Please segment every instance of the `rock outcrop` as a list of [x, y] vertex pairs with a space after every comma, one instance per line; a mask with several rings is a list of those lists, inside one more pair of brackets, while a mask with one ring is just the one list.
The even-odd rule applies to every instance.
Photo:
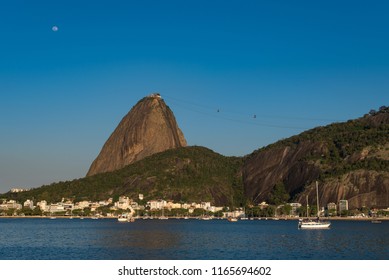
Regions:
[[97, 158], [93, 162], [87, 174], [89, 176], [101, 173], [117, 170], [146, 157], [167, 150], [186, 146], [187, 144], [183, 134], [179, 128], [173, 113], [163, 100], [159, 94], [153, 94], [140, 100], [122, 120], [106, 142]]
[[320, 204], [325, 205], [330, 202], [338, 203], [339, 200], [344, 199], [348, 200], [350, 209], [366, 207], [388, 207], [389, 201], [389, 107], [382, 106], [379, 112], [372, 112], [361, 118], [343, 123], [336, 123], [323, 127], [319, 127], [273, 144], [261, 149], [246, 157], [242, 169], [245, 197], [254, 204], [264, 201], [269, 201], [269, 197], [276, 185], [282, 184], [292, 200], [304, 204], [308, 195], [310, 203], [316, 203], [315, 185], [314, 181], [318, 180], [320, 185]]
[[326, 150], [325, 145], [318, 143], [308, 141], [298, 145], [297, 147], [284, 146], [266, 150], [252, 155], [245, 161], [243, 168], [243, 178], [245, 189], [245, 195], [250, 198], [253, 202], [258, 203], [267, 200], [269, 194], [278, 182], [283, 182], [286, 188], [287, 193], [294, 194], [301, 192], [303, 190], [306, 183], [318, 178], [321, 172], [319, 168], [312, 163], [302, 160], [308, 154], [320, 155]]
[[[339, 200], [346, 199], [348, 200], [349, 209], [353, 209], [366, 207], [373, 208], [387, 208], [389, 204], [389, 172], [380, 172], [368, 170], [357, 170], [349, 172], [340, 176], [331, 178], [320, 184], [319, 200], [322, 207], [331, 202], [338, 203]], [[313, 182], [311, 183], [299, 197], [298, 202], [304, 205], [306, 204], [305, 200], [307, 195], [310, 203], [316, 204], [316, 190]]]

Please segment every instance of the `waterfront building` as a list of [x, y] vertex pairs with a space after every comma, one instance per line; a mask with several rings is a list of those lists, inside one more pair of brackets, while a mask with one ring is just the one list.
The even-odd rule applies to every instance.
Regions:
[[200, 208], [207, 210], [207, 209], [211, 207], [211, 202], [201, 202], [201, 204]]
[[120, 196], [118, 202], [117, 202], [113, 205], [118, 209], [126, 210], [131, 208], [132, 199], [129, 198], [125, 196]]
[[169, 201], [168, 203], [167, 201], [166, 207], [170, 209], [180, 209], [182, 208], [182, 204], [180, 203], [174, 203], [173, 201]]
[[332, 203], [328, 203], [327, 206], [328, 215], [333, 216], [331, 215], [336, 215], [337, 213], [337, 207], [336, 203], [330, 202]]
[[108, 200], [99, 201], [98, 204], [101, 206], [99, 207], [107, 206], [112, 203], [112, 199], [111, 198], [111, 202]]
[[261, 210], [262, 210], [268, 207], [269, 206], [266, 202], [262, 202], [257, 206], [259, 206]]
[[62, 203], [61, 202], [59, 203], [54, 203], [50, 204], [49, 208], [49, 212], [51, 213], [64, 212], [65, 210], [65, 209]]
[[27, 199], [24, 203], [23, 206], [26, 208], [34, 209], [34, 205], [32, 200]]
[[181, 206], [182, 209], [188, 209], [192, 206], [190, 204], [186, 203], [182, 203]]
[[13, 209], [17, 210], [22, 209], [22, 205], [18, 203], [14, 200], [10, 200], [6, 202], [6, 205], [7, 209]]
[[137, 202], [133, 201], [130, 202], [130, 207], [134, 209], [139, 209], [139, 204]]
[[6, 204], [4, 203], [5, 204], [0, 204], [0, 211], [4, 211], [8, 210], [8, 208]]
[[295, 216], [297, 216], [298, 215], [298, 211], [297, 210], [303, 205], [299, 203], [289, 203], [290, 207], [291, 205], [290, 215]]
[[339, 206], [339, 212], [346, 211], [348, 210], [348, 200], [340, 200], [339, 203], [338, 208]]
[[223, 214], [223, 218], [233, 217], [234, 218], [243, 218], [245, 217], [245, 213], [244, 211], [240, 209], [241, 210], [237, 210], [229, 212], [224, 212]]
[[74, 207], [74, 209], [84, 210], [82, 209], [86, 208], [89, 208], [91, 203], [88, 201], [81, 201], [77, 203], [76, 203]]
[[48, 211], [47, 202], [44, 200], [43, 200], [39, 202], [38, 201], [37, 205], [40, 209], [40, 210], [44, 212], [47, 211]]
[[96, 211], [100, 206], [101, 208], [101, 205], [97, 202], [92, 202], [90, 205], [90, 207], [92, 212]]
[[165, 200], [160, 199], [158, 200], [152, 200], [147, 202], [147, 204], [150, 208], [150, 210], [160, 210], [166, 207], [167, 203]]

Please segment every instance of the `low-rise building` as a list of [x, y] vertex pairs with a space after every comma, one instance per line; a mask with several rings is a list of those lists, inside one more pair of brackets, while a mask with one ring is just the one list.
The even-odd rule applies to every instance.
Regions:
[[339, 212], [346, 211], [348, 210], [348, 200], [340, 200], [338, 205], [339, 209]]
[[336, 203], [332, 202], [331, 202], [327, 204], [327, 209], [329, 217], [330, 216], [336, 215], [337, 213], [337, 207]]
[[32, 200], [27, 199], [24, 203], [23, 206], [26, 208], [34, 209], [34, 204]]
[[228, 212], [224, 212], [223, 215], [224, 218], [232, 217], [237, 218], [244, 218], [245, 216], [245, 212], [242, 210], [236, 210], [234, 211]]
[[49, 208], [49, 212], [51, 213], [55, 213], [62, 212], [66, 211], [62, 203], [53, 203], [51, 204], [50, 204]]
[[264, 209], [268, 207], [269, 206], [266, 202], [262, 202], [259, 204], [258, 205], [260, 209]]
[[168, 203], [167, 201], [166, 207], [169, 209], [181, 209], [182, 207], [181, 203], [174, 203], [173, 201], [169, 201]]
[[18, 203], [14, 200], [10, 200], [6, 202], [7, 209], [13, 209], [18, 210], [22, 209], [22, 205]]
[[11, 188], [10, 192], [12, 193], [16, 193], [29, 191], [29, 189], [21, 188]]
[[84, 210], [82, 209], [86, 208], [89, 208], [91, 203], [88, 201], [79, 201], [81, 202], [77, 202], [74, 207], [74, 209]]
[[201, 202], [201, 207], [200, 205], [201, 208], [206, 210], [206, 209], [211, 207], [211, 202]]
[[37, 205], [40, 209], [40, 210], [44, 212], [49, 210], [48, 207], [47, 202], [44, 200], [43, 200], [39, 202], [38, 201]]
[[152, 200], [147, 202], [147, 204], [150, 208], [150, 210], [160, 210], [166, 207], [167, 203], [165, 200], [160, 199], [158, 200]]
[[300, 203], [289, 203], [289, 204], [291, 207], [290, 215], [294, 216], [298, 215], [298, 209], [303, 205]]
[[125, 196], [120, 196], [118, 202], [117, 201], [114, 205], [117, 209], [121, 209], [125, 210], [131, 208], [131, 206], [132, 200], [129, 198]]

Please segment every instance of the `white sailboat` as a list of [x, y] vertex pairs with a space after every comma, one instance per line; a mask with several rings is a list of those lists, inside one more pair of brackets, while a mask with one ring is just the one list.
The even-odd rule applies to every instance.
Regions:
[[298, 228], [301, 229], [326, 229], [330, 228], [331, 223], [328, 221], [320, 221], [319, 214], [319, 202], [318, 187], [318, 183], [316, 180], [316, 186], [317, 206], [317, 218], [314, 220], [308, 218], [308, 197], [307, 200], [307, 219], [300, 219], [298, 224]]
[[127, 209], [131, 210], [130, 211], [130, 213], [122, 213], [122, 214], [118, 216], [118, 222], [135, 222], [135, 217], [134, 219], [133, 215], [135, 212], [133, 208], [131, 207]]
[[168, 217], [164, 215], [164, 207], [162, 207], [162, 213], [160, 217], [158, 218], [161, 220], [168, 220], [169, 218]]

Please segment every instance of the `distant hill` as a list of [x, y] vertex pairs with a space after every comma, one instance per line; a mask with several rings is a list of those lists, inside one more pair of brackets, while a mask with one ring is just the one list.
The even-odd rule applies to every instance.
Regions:
[[102, 173], [73, 181], [56, 183], [22, 193], [6, 193], [4, 197], [23, 200], [31, 197], [35, 200], [60, 201], [63, 197], [78, 200], [98, 200], [125, 195], [135, 199], [139, 193], [144, 194], [146, 200], [162, 198], [168, 200], [191, 202], [209, 201], [218, 206], [238, 206], [248, 204], [255, 204], [265, 201], [272, 203], [295, 201], [304, 204], [307, 195], [311, 204], [316, 203], [314, 181], [319, 180], [320, 202], [322, 206], [330, 202], [338, 203], [339, 199], [348, 199], [350, 208], [373, 207], [389, 207], [389, 107], [381, 107], [378, 112], [373, 111], [361, 118], [341, 123], [336, 123], [312, 129], [295, 136], [279, 141], [242, 158], [223, 156], [203, 147], [188, 147], [174, 148], [146, 157], [115, 171]]
[[160, 95], [156, 93], [148, 96], [139, 101], [121, 121], [104, 145], [100, 153], [91, 166], [86, 176], [91, 176], [97, 174], [117, 170], [123, 167], [153, 154], [167, 150], [182, 147], [187, 145], [186, 141], [182, 132], [179, 128], [173, 113], [166, 104]]
[[223, 156], [203, 147], [183, 147], [170, 150], [153, 155], [116, 171], [99, 174], [76, 180], [56, 183], [21, 193], [7, 194], [8, 198], [16, 198], [22, 200], [32, 197], [36, 200], [59, 201], [64, 197], [73, 199], [77, 201], [84, 200], [91, 200], [96, 201], [112, 197], [116, 198], [122, 194], [136, 199], [140, 193], [144, 195], [145, 200], [161, 198], [167, 200], [171, 199], [175, 201], [192, 202], [210, 201], [215, 205], [225, 205], [229, 206], [242, 204], [244, 200], [240, 169], [242, 163], [240, 158], [228, 157]]
[[320, 201], [322, 206], [331, 201], [336, 203], [341, 199], [348, 199], [350, 208], [373, 207], [389, 207], [389, 107], [381, 107], [379, 112], [373, 111], [361, 118], [343, 123], [336, 123], [323, 127], [319, 127], [278, 142], [256, 151], [244, 159], [243, 176], [246, 197], [253, 202], [260, 202], [268, 199], [276, 185], [282, 185], [291, 198], [305, 204], [305, 198], [307, 194], [311, 203], [316, 202], [314, 184], [315, 179], [320, 181]]

